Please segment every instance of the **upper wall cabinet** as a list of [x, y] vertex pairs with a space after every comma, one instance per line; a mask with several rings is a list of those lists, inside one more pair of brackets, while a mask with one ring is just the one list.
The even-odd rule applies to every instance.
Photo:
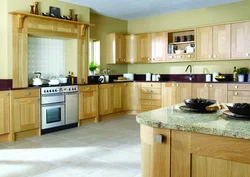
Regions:
[[160, 32], [158, 33], [153, 33], [152, 36], [152, 55], [151, 60], [152, 62], [157, 61], [165, 61], [166, 59], [167, 50], [168, 42], [168, 37], [166, 32]]
[[230, 29], [230, 25], [217, 25], [219, 26], [197, 28], [197, 58], [202, 60], [203, 59], [229, 59], [230, 57], [230, 46], [231, 40]]
[[137, 42], [138, 44], [137, 36], [135, 35], [126, 35], [125, 38], [125, 47], [126, 45], [125, 57], [126, 63], [133, 63], [137, 62]]
[[249, 58], [250, 56], [250, 22], [245, 22], [241, 23], [238, 23], [232, 24], [232, 32], [231, 55], [232, 58], [238, 58], [240, 59], [245, 58]]
[[108, 64], [123, 63], [127, 62], [126, 61], [125, 56], [125, 36], [123, 34], [119, 34], [111, 33], [112, 34], [107, 34], [106, 39], [106, 48], [107, 46], [106, 53], [106, 60]]
[[152, 55], [152, 34], [139, 34], [141, 35], [137, 35], [138, 41], [138, 62], [149, 62], [153, 59], [151, 57]]

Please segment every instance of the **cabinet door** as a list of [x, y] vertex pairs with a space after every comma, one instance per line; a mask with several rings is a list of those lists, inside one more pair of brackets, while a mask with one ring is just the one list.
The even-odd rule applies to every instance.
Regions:
[[113, 110], [112, 112], [114, 113], [119, 112], [123, 110], [122, 103], [122, 84], [113, 84], [111, 85], [112, 89], [111, 91], [112, 93], [112, 104]]
[[[142, 125], [141, 126], [141, 135], [142, 157], [142, 177], [170, 177], [170, 145], [171, 139], [170, 134], [170, 130], [166, 129], [154, 128]], [[163, 142], [157, 142], [156, 143], [155, 138], [157, 135], [161, 137], [162, 137]]]
[[0, 92], [0, 136], [1, 134], [5, 134], [9, 133], [10, 119], [10, 99], [9, 92]]
[[123, 109], [124, 111], [141, 110], [141, 104], [140, 102], [141, 98], [140, 83], [126, 83], [124, 84], [123, 85], [123, 95], [122, 93]]
[[126, 63], [133, 63], [137, 62], [137, 36], [135, 35], [127, 35], [129, 36], [125, 36], [125, 44], [126, 48], [125, 46], [126, 50], [125, 57]]
[[115, 46], [116, 59], [116, 63], [124, 63], [126, 62], [125, 57], [125, 36], [121, 34], [116, 34], [115, 43], [116, 43]]
[[228, 102], [231, 103], [249, 103], [250, 97], [250, 91], [228, 91]]
[[209, 87], [209, 99], [216, 100], [221, 103], [227, 103], [227, 84], [210, 84]]
[[13, 112], [14, 130], [15, 132], [19, 132], [39, 128], [40, 122], [40, 99], [36, 97], [31, 97], [33, 98], [24, 98], [14, 99], [13, 102], [14, 107], [13, 108]]
[[165, 32], [162, 32], [158, 33], [153, 33], [152, 36], [152, 61], [164, 61], [166, 60], [166, 56], [167, 50], [166, 52], [167, 46], [167, 34]]
[[111, 88], [110, 84], [104, 84], [99, 86], [99, 115], [106, 115], [112, 113], [111, 98]]
[[116, 37], [114, 33], [110, 34], [107, 34], [106, 39], [106, 62], [109, 64], [115, 64], [116, 62], [116, 40], [115, 42]]
[[209, 91], [208, 84], [200, 83], [195, 83], [193, 84], [192, 85], [192, 93], [191, 97], [194, 98], [199, 98], [208, 99], [209, 97]]
[[230, 30], [231, 32], [231, 28], [230, 25], [221, 25], [217, 26], [214, 26], [213, 29], [213, 58], [216, 59], [226, 59], [230, 58], [231, 35]]
[[174, 105], [176, 104], [176, 88], [174, 83], [167, 83], [163, 85], [162, 99], [162, 103], [163, 107]]
[[93, 118], [98, 116], [98, 92], [96, 91], [87, 91], [79, 93], [79, 119], [84, 119]]
[[191, 97], [191, 83], [177, 83], [176, 86], [176, 104], [178, 104], [183, 103], [185, 99], [190, 99]]
[[245, 25], [246, 30], [245, 45], [246, 48], [245, 49], [247, 57], [248, 58], [250, 58], [250, 22], [246, 22]]
[[197, 31], [197, 48], [196, 46], [197, 52], [197, 58], [201, 60], [204, 59], [210, 59], [212, 58], [213, 50], [212, 52], [213, 45], [213, 41], [212, 43], [213, 37], [213, 31], [212, 27], [204, 27], [202, 28], [198, 28]]
[[248, 57], [248, 53], [246, 52], [247, 48], [247, 39], [246, 41], [247, 36], [246, 29], [247, 31], [246, 23], [235, 23], [237, 24], [232, 24], [232, 44], [231, 57], [234, 58], [244, 58]]
[[150, 34], [140, 34], [142, 35], [137, 35], [138, 41], [138, 62], [149, 62], [151, 61], [152, 51], [152, 35]]

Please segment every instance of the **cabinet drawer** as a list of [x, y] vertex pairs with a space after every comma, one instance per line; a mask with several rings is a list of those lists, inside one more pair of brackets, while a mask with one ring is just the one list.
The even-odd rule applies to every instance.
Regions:
[[249, 90], [250, 92], [250, 84], [228, 84], [228, 90], [234, 90], [232, 91], [243, 90]]
[[18, 90], [12, 91], [13, 95], [13, 97], [14, 99], [21, 98], [38, 97], [40, 97], [40, 89], [27, 89], [23, 90]]
[[98, 85], [90, 85], [86, 86], [80, 86], [80, 90], [79, 88], [80, 92], [90, 91], [94, 91], [98, 90]]
[[148, 111], [158, 109], [162, 107], [159, 106], [154, 106], [150, 105], [152, 106], [142, 105], [141, 109], [143, 110], [141, 111]]
[[161, 104], [161, 100], [142, 100], [141, 103], [142, 105], [149, 106], [159, 106], [160, 108]]
[[142, 88], [142, 93], [144, 93], [149, 94], [147, 93], [156, 94], [161, 94], [161, 89], [155, 88]]
[[142, 87], [148, 88], [146, 87], [157, 88], [161, 88], [161, 83], [154, 83], [150, 82], [152, 83], [142, 83]]
[[142, 94], [141, 97], [143, 99], [148, 99], [161, 100], [161, 94]]
[[228, 102], [231, 103], [249, 103], [250, 97], [250, 91], [228, 91]]

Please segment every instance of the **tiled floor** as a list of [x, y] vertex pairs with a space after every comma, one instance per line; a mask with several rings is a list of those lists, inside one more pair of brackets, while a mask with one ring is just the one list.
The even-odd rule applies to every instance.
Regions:
[[102, 122], [68, 130], [57, 132], [39, 137], [34, 137], [12, 143], [0, 143], [0, 177], [69, 177], [140, 177], [141, 169], [141, 147], [139, 135], [139, 125], [135, 120], [135, 116], [121, 116], [117, 118], [108, 120]]

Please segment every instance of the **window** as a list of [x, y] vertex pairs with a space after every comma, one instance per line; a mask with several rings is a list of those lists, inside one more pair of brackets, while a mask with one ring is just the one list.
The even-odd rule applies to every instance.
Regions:
[[[92, 61], [97, 64], [100, 65], [100, 41], [90, 40], [89, 49], [89, 63]], [[99, 71], [96, 71], [97, 74]]]

